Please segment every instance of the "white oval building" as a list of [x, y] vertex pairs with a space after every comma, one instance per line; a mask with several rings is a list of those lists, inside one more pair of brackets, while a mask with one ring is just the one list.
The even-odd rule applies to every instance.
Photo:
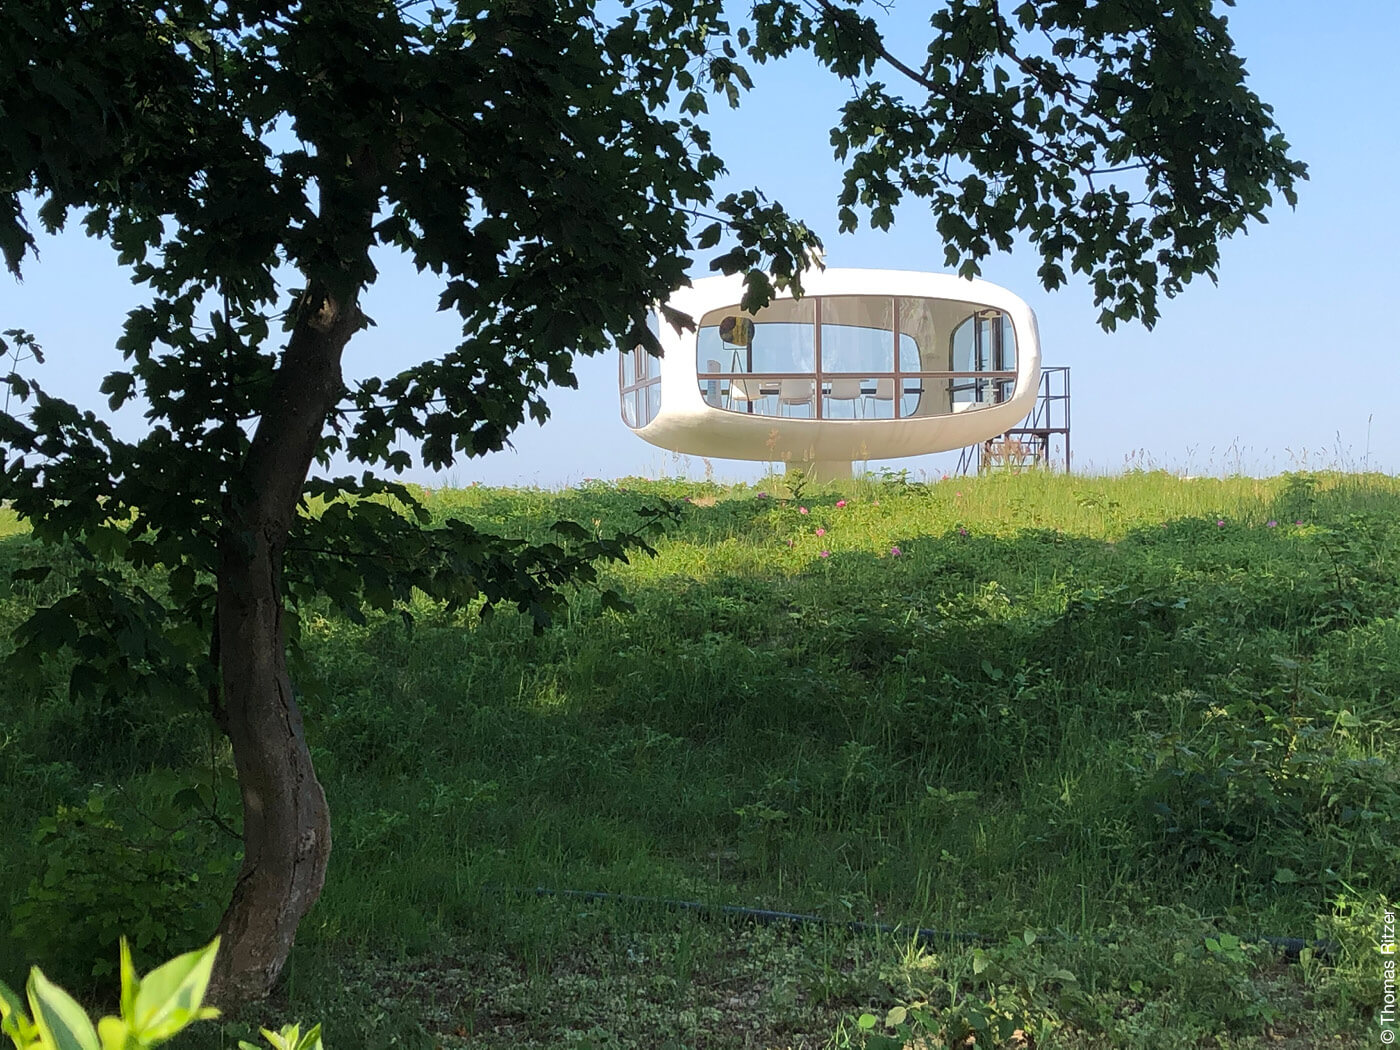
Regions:
[[1024, 301], [998, 285], [946, 275], [904, 271], [829, 269], [805, 274], [803, 299], [781, 296], [752, 316], [741, 309], [742, 277], [706, 278], [676, 292], [668, 305], [696, 319], [696, 330], [678, 333], [653, 311], [651, 324], [665, 351], [658, 360], [639, 348], [622, 354], [619, 379], [623, 421], [639, 436], [660, 447], [697, 456], [783, 462], [821, 480], [851, 476], [851, 462], [905, 457], [962, 448], [1007, 432], [1029, 413], [1035, 403], [1040, 372], [1040, 349], [1035, 316]]

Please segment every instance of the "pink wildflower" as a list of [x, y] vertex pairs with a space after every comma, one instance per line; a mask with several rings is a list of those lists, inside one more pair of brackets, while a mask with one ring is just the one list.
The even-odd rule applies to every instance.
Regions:
[[764, 491], [761, 491], [756, 494], [756, 499], [768, 499], [768, 493]]
[[1226, 523], [1224, 519], [1217, 519], [1217, 527], [1225, 527]]
[[1266, 523], [1266, 527], [1271, 528], [1276, 528], [1278, 524], [1276, 520], [1270, 520]]
[[890, 552], [892, 556], [897, 557], [901, 556], [902, 552], [898, 546], [893, 546]]
[[969, 531], [964, 527], [960, 526], [957, 531], [959, 535], [964, 536], [969, 535]]
[[1295, 525], [1300, 526], [1304, 524], [1305, 523], [1301, 520], [1295, 520]]
[[829, 550], [823, 550], [819, 553], [819, 557], [824, 558], [829, 558], [830, 554]]
[[845, 499], [841, 499], [836, 502], [835, 506], [838, 508], [843, 508], [847, 505], [847, 501]]
[[801, 506], [799, 509], [799, 513], [803, 515], [809, 514], [809, 509], [805, 506]]
[[819, 537], [826, 535], [826, 529], [822, 527], [815, 528], [815, 535]]

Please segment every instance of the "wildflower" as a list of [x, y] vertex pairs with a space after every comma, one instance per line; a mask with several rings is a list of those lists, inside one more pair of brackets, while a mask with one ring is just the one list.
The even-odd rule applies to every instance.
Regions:
[[683, 502], [688, 503], [692, 503], [692, 499], [690, 496], [686, 496], [683, 498]]
[[830, 558], [830, 550], [823, 550], [819, 553], [819, 557], [824, 558]]
[[815, 528], [815, 535], [819, 537], [826, 535], [826, 529], [822, 527]]
[[880, 503], [878, 500], [876, 500], [874, 501], [873, 502], [873, 506], [879, 507]]
[[964, 527], [960, 526], [957, 530], [958, 534], [962, 536], [969, 536], [969, 531]]
[[1271, 519], [1266, 523], [1266, 527], [1271, 528], [1276, 528], [1278, 524], [1276, 520]]
[[955, 497], [958, 498], [962, 498], [963, 496], [963, 492], [961, 491], [956, 491], [955, 493]]
[[1295, 525], [1300, 526], [1301, 526], [1305, 523], [1301, 520], [1295, 520]]
[[892, 557], [898, 557], [902, 555], [901, 549], [897, 546], [893, 546], [890, 551]]
[[756, 499], [765, 499], [769, 498], [767, 491], [761, 491], [756, 494]]
[[847, 504], [847, 500], [841, 499], [836, 502], [835, 506], [838, 508], [844, 508]]
[[803, 515], [809, 514], [809, 509], [805, 506], [801, 506], [799, 509], [799, 513]]
[[1217, 526], [1222, 528], [1225, 527], [1226, 523], [1224, 519], [1217, 519]]

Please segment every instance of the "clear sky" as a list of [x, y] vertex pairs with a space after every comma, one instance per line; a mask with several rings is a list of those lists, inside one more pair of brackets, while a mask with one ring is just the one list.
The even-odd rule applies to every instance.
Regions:
[[[1075, 468], [1103, 474], [1141, 465], [1198, 474], [1238, 471], [1264, 474], [1318, 466], [1400, 471], [1400, 340], [1394, 315], [1400, 302], [1400, 119], [1394, 78], [1400, 37], [1400, 0], [1240, 0], [1229, 21], [1255, 91], [1275, 107], [1275, 117], [1310, 173], [1296, 211], [1277, 206], [1269, 224], [1225, 244], [1218, 286], [1202, 279], [1164, 307], [1153, 332], [1130, 324], [1109, 335], [1098, 329], [1089, 291], [1079, 282], [1048, 294], [1036, 282], [1037, 257], [1029, 249], [987, 260], [982, 275], [1026, 298], [1038, 315], [1045, 364], [1072, 367]], [[756, 87], [738, 112], [714, 110], [715, 145], [732, 172], [724, 189], [758, 186], [822, 233], [828, 266], [940, 270], [943, 252], [926, 207], [907, 203], [889, 232], [836, 233], [835, 202], [841, 174], [827, 137], [849, 89], [801, 58], [757, 70]], [[35, 374], [46, 388], [96, 410], [100, 377], [120, 363], [114, 346], [125, 311], [139, 300], [109, 250], [74, 231], [42, 242], [42, 260], [29, 266], [22, 286], [0, 275], [0, 327], [34, 331], [48, 353], [48, 364]], [[647, 445], [624, 428], [618, 414], [616, 358], [581, 360], [579, 390], [552, 392], [550, 422], [519, 429], [509, 450], [435, 474], [418, 470], [408, 476], [424, 483], [566, 485], [591, 477], [703, 475], [704, 463]], [[455, 317], [434, 314], [437, 289], [408, 266], [388, 261], [366, 307], [379, 326], [358, 336], [347, 349], [346, 376], [395, 370], [384, 359], [418, 360], [455, 341]], [[918, 2], [899, 0], [890, 18], [892, 50], [917, 60], [926, 36]], [[712, 470], [722, 480], [753, 479], [764, 465], [715, 460]], [[957, 459], [947, 454], [899, 463], [936, 476]]]

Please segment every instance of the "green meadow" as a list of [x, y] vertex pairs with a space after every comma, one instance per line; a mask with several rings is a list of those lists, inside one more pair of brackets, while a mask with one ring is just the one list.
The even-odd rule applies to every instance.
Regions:
[[[604, 532], [635, 527], [638, 509], [672, 500], [680, 514], [644, 555], [603, 574], [636, 608], [613, 612], [594, 588], [575, 591], [566, 617], [540, 634], [509, 608], [487, 619], [417, 603], [406, 617], [303, 612], [293, 671], [336, 832], [330, 875], [274, 1000], [185, 1038], [232, 1047], [262, 1024], [323, 1021], [331, 1050], [392, 1047], [792, 1048], [801, 1047], [1363, 1047], [1378, 1039], [1384, 912], [1400, 895], [1400, 483], [1388, 476], [1332, 473], [1194, 480], [1152, 472], [1100, 478], [1031, 473], [915, 484], [895, 475], [830, 487], [629, 480], [560, 491], [465, 489], [424, 492], [431, 511], [513, 535], [542, 536], [561, 518]], [[1, 979], [18, 987], [29, 962], [100, 1000], [126, 933], [145, 967], [210, 937], [236, 872], [238, 811], [230, 761], [199, 701], [164, 710], [137, 696], [99, 707], [69, 703], [66, 667], [54, 660], [40, 686], [0, 685]], [[42, 584], [0, 582], [0, 619], [8, 629], [62, 587], [62, 572]], [[0, 520], [0, 579], [36, 555], [13, 516]], [[799, 923], [721, 911], [725, 906], [802, 913], [825, 921]]]

